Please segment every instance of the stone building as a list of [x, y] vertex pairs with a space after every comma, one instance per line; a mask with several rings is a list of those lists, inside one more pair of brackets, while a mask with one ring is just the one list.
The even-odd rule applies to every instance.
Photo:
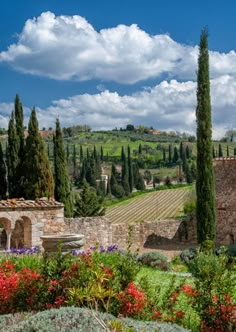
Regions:
[[41, 244], [40, 236], [47, 234], [62, 234], [64, 231], [64, 208], [63, 204], [54, 200], [45, 198], [34, 200], [12, 199], [0, 201], [0, 247], [10, 249], [10, 247], [20, 247], [24, 246], [28, 247], [36, 246], [40, 246]]

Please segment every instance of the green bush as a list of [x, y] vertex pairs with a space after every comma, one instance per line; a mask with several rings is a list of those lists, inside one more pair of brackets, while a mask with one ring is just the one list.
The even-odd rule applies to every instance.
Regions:
[[[130, 331], [139, 332], [152, 332], [156, 331], [161, 332], [182, 332], [189, 331], [175, 324], [152, 322], [148, 322], [136, 321], [131, 319], [123, 318], [120, 320], [109, 314], [101, 313], [82, 308], [69, 307], [71, 308], [63, 308], [44, 311], [28, 318], [24, 317], [22, 322], [12, 325], [4, 326], [4, 323], [9, 323], [9, 315], [1, 317], [0, 324], [0, 331], [5, 332], [72, 332], [82, 332], [93, 331], [100, 332], [109, 331], [132, 332]], [[111, 327], [116, 325], [114, 321], [122, 322], [122, 325], [119, 324], [122, 330], [111, 329]]]
[[149, 252], [142, 254], [138, 259], [138, 261], [142, 263], [143, 265], [157, 268], [161, 270], [165, 271], [169, 270], [170, 267], [166, 257], [160, 253], [158, 252]]
[[188, 265], [193, 258], [196, 257], [197, 252], [197, 248], [195, 247], [192, 247], [188, 248], [184, 250], [180, 253], [180, 257], [183, 262]]

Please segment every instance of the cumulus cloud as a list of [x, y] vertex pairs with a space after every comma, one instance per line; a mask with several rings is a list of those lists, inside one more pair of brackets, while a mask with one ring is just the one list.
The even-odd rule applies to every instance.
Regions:
[[[167, 75], [168, 79], [195, 80], [197, 64], [198, 48], [181, 44], [175, 41], [168, 34], [151, 35], [141, 29], [135, 24], [129, 26], [121, 25], [96, 31], [86, 19], [78, 15], [70, 16], [56, 16], [51, 12], [44, 12], [39, 17], [27, 20], [18, 38], [17, 43], [10, 45], [7, 50], [0, 53], [0, 61], [7, 63], [17, 70], [26, 73], [43, 76], [59, 80], [77, 80], [82, 81], [96, 79], [104, 81], [115, 81], [120, 83], [131, 84], [143, 80], [160, 77], [163, 73]], [[210, 51], [211, 73], [212, 78], [226, 74], [236, 75], [236, 53], [232, 51], [226, 54]]]
[[[85, 94], [72, 96], [66, 99], [55, 100], [48, 108], [44, 109], [37, 108], [39, 124], [41, 128], [44, 127], [55, 126], [55, 119], [59, 118], [63, 127], [71, 126], [77, 124], [87, 124], [91, 126], [93, 130], [105, 130], [123, 127], [130, 123], [136, 126], [141, 124], [163, 130], [171, 130], [191, 133], [195, 133], [196, 125], [195, 111], [196, 107], [196, 82], [191, 81], [183, 82], [179, 82], [175, 80], [168, 81], [164, 81], [153, 87], [149, 87], [130, 95], [120, 95], [116, 92], [112, 92], [108, 90], [103, 91], [96, 94]], [[228, 75], [211, 80], [212, 111], [213, 129], [214, 138], [220, 138], [228, 128], [228, 123], [236, 123], [236, 79]], [[3, 127], [8, 121], [13, 105], [0, 103], [0, 127]], [[26, 121], [28, 121], [29, 109], [24, 107], [27, 110], [26, 115]]]

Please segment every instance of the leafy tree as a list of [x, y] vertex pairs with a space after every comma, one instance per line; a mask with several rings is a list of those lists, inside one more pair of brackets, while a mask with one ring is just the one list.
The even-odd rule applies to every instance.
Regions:
[[130, 124], [129, 123], [126, 127], [126, 131], [134, 131], [135, 129], [134, 125]]
[[56, 119], [56, 127], [55, 134], [53, 138], [54, 148], [54, 180], [55, 186], [54, 191], [55, 199], [63, 203], [64, 207], [65, 217], [73, 217], [73, 203], [71, 195], [70, 183], [67, 166], [67, 159], [65, 154], [64, 143], [61, 129], [59, 119]]
[[212, 157], [212, 139], [211, 110], [210, 91], [209, 68], [208, 39], [208, 33], [207, 29], [203, 29], [200, 39], [198, 63], [197, 84], [197, 106], [196, 110], [197, 126], [197, 170], [196, 187], [197, 201], [196, 206], [197, 228], [198, 241], [201, 245], [207, 240], [215, 241], [215, 198], [214, 179]]
[[24, 171], [24, 175], [22, 179], [25, 193], [24, 197], [27, 199], [33, 199], [41, 197], [47, 197], [49, 198], [54, 196], [54, 187], [53, 178], [50, 166], [46, 149], [42, 138], [39, 133], [38, 127], [38, 123], [35, 108], [33, 108], [30, 118], [28, 128], [28, 132], [29, 134], [26, 140], [25, 157], [23, 165]]
[[145, 185], [144, 180], [142, 174], [139, 173], [137, 177], [136, 184], [136, 189], [141, 191], [145, 190]]
[[6, 164], [4, 158], [2, 147], [1, 141], [0, 143], [0, 199], [6, 199], [7, 191], [7, 171]]
[[121, 198], [125, 196], [125, 191], [123, 187], [123, 186], [120, 185], [116, 183], [111, 187], [111, 192], [113, 196], [115, 196], [117, 198]]
[[95, 188], [91, 187], [86, 181], [84, 181], [81, 193], [76, 197], [75, 204], [74, 217], [86, 217], [97, 216], [101, 216], [105, 214], [105, 209], [102, 203], [102, 200], [97, 196]]

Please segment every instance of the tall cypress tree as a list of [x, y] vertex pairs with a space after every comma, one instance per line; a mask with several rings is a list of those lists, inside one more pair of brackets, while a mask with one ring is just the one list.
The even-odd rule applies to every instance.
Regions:
[[166, 154], [165, 147], [163, 147], [163, 160], [165, 163], [166, 159]]
[[182, 161], [183, 155], [183, 145], [182, 141], [180, 142], [179, 155], [179, 156]]
[[133, 170], [131, 155], [131, 152], [129, 144], [128, 146], [128, 171], [129, 175], [128, 173], [129, 182], [130, 192], [132, 193], [134, 185]]
[[75, 180], [77, 176], [77, 155], [76, 150], [76, 146], [74, 143], [73, 148], [72, 160], [73, 162], [73, 179]]
[[70, 187], [70, 183], [69, 178], [67, 166], [67, 159], [65, 153], [63, 138], [59, 120], [58, 118], [56, 121], [56, 127], [55, 134], [53, 138], [54, 148], [54, 180], [55, 186], [54, 191], [55, 199], [63, 203], [64, 207], [65, 217], [73, 217], [73, 205]]
[[81, 144], [80, 146], [80, 162], [84, 161], [83, 160], [83, 148]]
[[212, 138], [211, 111], [210, 90], [209, 67], [208, 40], [208, 33], [207, 29], [203, 29], [200, 39], [198, 63], [197, 86], [197, 106], [196, 110], [197, 126], [197, 171], [196, 186], [197, 202], [196, 206], [197, 228], [198, 242], [201, 244], [208, 240], [215, 241], [215, 200], [214, 179], [212, 157]]
[[35, 108], [33, 108], [30, 118], [28, 128], [28, 132], [29, 134], [26, 140], [25, 153], [25, 157], [23, 165], [24, 171], [23, 181], [24, 191], [24, 197], [27, 199], [33, 199], [43, 197], [47, 197], [49, 198], [54, 196], [54, 186], [53, 177], [46, 149], [42, 138], [39, 133], [38, 127], [38, 123]]
[[8, 127], [8, 135], [7, 154], [7, 158], [8, 180], [8, 194], [10, 198], [12, 198], [16, 197], [16, 193], [18, 190], [16, 178], [17, 171], [16, 171], [19, 159], [18, 156], [19, 147], [19, 143], [16, 131], [15, 119], [14, 112], [12, 112]]
[[122, 185], [124, 189], [126, 195], [129, 195], [130, 194], [129, 177], [129, 172], [127, 159], [125, 153], [123, 156], [122, 173]]
[[171, 144], [169, 144], [168, 149], [168, 160], [170, 164], [172, 161], [172, 148]]
[[179, 158], [179, 156], [178, 151], [176, 145], [174, 148], [173, 163], [177, 163], [177, 162]]
[[2, 147], [2, 145], [0, 141], [0, 199], [6, 199], [7, 189], [7, 173], [6, 164], [4, 158]]
[[221, 144], [219, 144], [218, 155], [219, 157], [223, 157], [223, 153]]
[[227, 157], [229, 157], [229, 146], [227, 144]]
[[25, 143], [24, 132], [24, 123], [23, 108], [20, 99], [18, 95], [16, 95], [15, 100], [15, 116], [16, 128], [16, 132], [18, 137], [19, 143], [19, 149], [18, 156], [19, 154], [19, 159], [23, 160], [24, 156], [24, 147]]

